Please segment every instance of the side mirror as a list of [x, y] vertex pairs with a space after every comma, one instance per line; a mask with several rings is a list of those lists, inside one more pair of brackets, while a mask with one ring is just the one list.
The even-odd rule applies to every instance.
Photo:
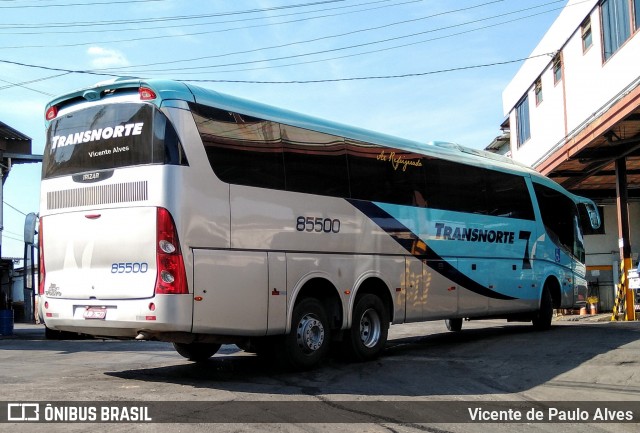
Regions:
[[579, 204], [584, 206], [588, 216], [590, 225], [594, 230], [599, 228], [601, 224], [600, 214], [597, 207], [594, 202], [588, 201], [584, 201]]
[[24, 243], [30, 245], [34, 245], [34, 240], [36, 231], [36, 227], [38, 218], [38, 215], [34, 213], [30, 213], [25, 217], [24, 232]]

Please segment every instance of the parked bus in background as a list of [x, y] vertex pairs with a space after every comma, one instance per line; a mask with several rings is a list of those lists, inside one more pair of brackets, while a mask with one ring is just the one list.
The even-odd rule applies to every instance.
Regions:
[[294, 368], [315, 367], [335, 344], [356, 361], [377, 357], [385, 346], [389, 324], [445, 319], [450, 330], [460, 331], [463, 319], [501, 318], [531, 322], [539, 330], [550, 327], [553, 308], [571, 308], [586, 295], [584, 252], [581, 224], [600, 225], [595, 203], [574, 195], [534, 171], [502, 157], [448, 143], [418, 143], [347, 126], [244, 100], [180, 82], [124, 79], [107, 82], [57, 98], [46, 109], [47, 138], [42, 171], [40, 229], [40, 292], [43, 318], [50, 329], [100, 336], [169, 341], [183, 357], [198, 361], [211, 357], [222, 344], [234, 343], [249, 351], [272, 353]]

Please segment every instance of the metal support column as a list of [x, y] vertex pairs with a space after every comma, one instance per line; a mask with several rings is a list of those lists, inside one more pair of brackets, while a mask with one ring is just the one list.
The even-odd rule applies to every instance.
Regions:
[[634, 291], [629, 289], [628, 280], [628, 271], [633, 268], [631, 254], [629, 217], [628, 206], [627, 179], [626, 158], [623, 157], [616, 160], [615, 166], [616, 172], [617, 210], [618, 218], [618, 227], [621, 267], [622, 274], [620, 291], [625, 301], [625, 320], [635, 320], [634, 297]]

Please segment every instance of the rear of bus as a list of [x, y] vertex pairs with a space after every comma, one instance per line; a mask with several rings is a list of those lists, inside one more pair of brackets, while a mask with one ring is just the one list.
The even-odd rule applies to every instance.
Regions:
[[191, 328], [192, 299], [188, 294], [188, 282], [175, 217], [179, 199], [171, 195], [173, 180], [181, 177], [188, 163], [176, 131], [162, 106], [163, 98], [152, 90], [135, 83], [124, 84], [117, 81], [57, 99], [46, 107], [47, 139], [43, 160], [39, 238], [40, 246], [40, 279], [41, 313], [48, 328], [95, 335], [131, 338], [144, 330], [189, 332]]

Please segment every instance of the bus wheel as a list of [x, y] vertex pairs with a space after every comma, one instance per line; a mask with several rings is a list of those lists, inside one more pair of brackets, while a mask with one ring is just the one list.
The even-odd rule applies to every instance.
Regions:
[[381, 353], [385, 346], [387, 340], [389, 325], [389, 319], [387, 310], [379, 297], [371, 294], [365, 294], [356, 299], [353, 315], [353, 322], [351, 327], [348, 331], [343, 342], [346, 354], [350, 358], [357, 361], [364, 361], [376, 358]]
[[541, 299], [540, 309], [535, 315], [532, 320], [533, 327], [537, 330], [545, 330], [550, 329], [553, 315], [553, 303], [552, 299], [551, 294], [547, 287], [544, 287], [542, 292]]
[[205, 361], [214, 355], [219, 350], [221, 346], [220, 344], [206, 343], [173, 343], [175, 350], [182, 356], [188, 360], [198, 362]]
[[278, 355], [287, 366], [300, 370], [313, 368], [321, 362], [328, 353], [331, 334], [327, 315], [321, 302], [314, 298], [305, 298], [295, 306], [293, 311], [291, 332], [283, 337], [283, 346]]
[[445, 324], [448, 330], [454, 332], [460, 332], [462, 328], [463, 319], [461, 318], [456, 318], [452, 319], [447, 319], [445, 320]]

